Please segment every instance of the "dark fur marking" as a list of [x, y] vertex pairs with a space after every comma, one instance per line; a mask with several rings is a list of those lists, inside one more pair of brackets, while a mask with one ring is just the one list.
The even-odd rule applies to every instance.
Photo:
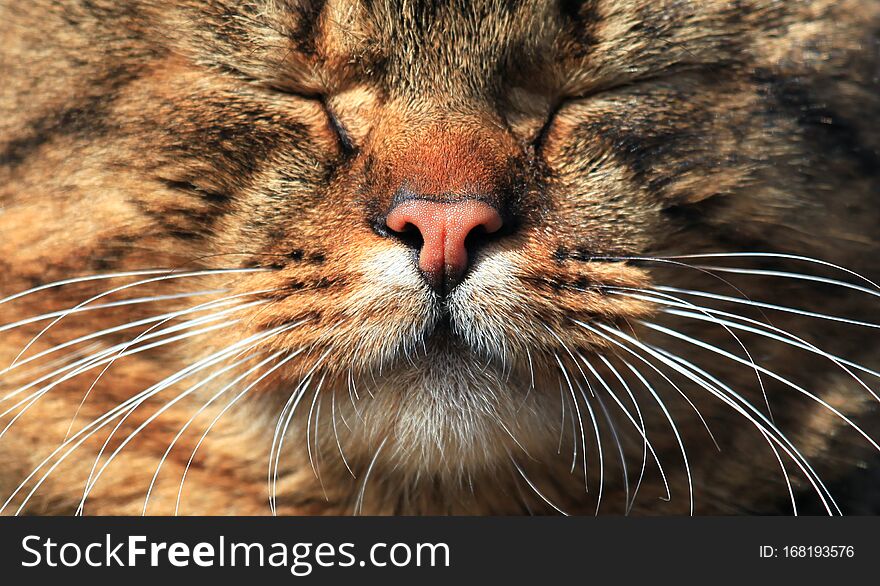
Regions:
[[569, 22], [569, 32], [575, 43], [575, 47], [572, 47], [572, 55], [576, 58], [584, 58], [590, 54], [597, 42], [597, 29], [602, 20], [601, 14], [598, 12], [597, 0], [560, 0], [560, 12]]
[[297, 19], [295, 28], [290, 37], [299, 51], [307, 55], [314, 55], [317, 51], [318, 30], [321, 17], [328, 0], [308, 0], [297, 8]]
[[[668, 103], [687, 103], [690, 95], [674, 91], [672, 95], [664, 95], [661, 103], [651, 104], [652, 95], [642, 96], [644, 111], [653, 114], [640, 119], [622, 113], [619, 117], [604, 116], [600, 119], [582, 123], [576, 130], [577, 134], [598, 136], [609, 145], [615, 158], [631, 170], [636, 180], [647, 187], [651, 193], [661, 194], [667, 186], [682, 174], [696, 168], [710, 168], [714, 166], [708, 155], [713, 150], [706, 143], [707, 136], [712, 136], [704, 130], [711, 125], [712, 111], [688, 110], [688, 119], [684, 121], [674, 118], [680, 114], [668, 112]], [[664, 165], [664, 173], [657, 172], [661, 161]], [[571, 150], [572, 157], [580, 155]]]
[[852, 123], [844, 115], [830, 107], [819, 96], [820, 92], [817, 87], [812, 87], [804, 78], [781, 75], [765, 69], [755, 70], [754, 80], [763, 87], [765, 95], [780, 109], [769, 112], [773, 115], [779, 111], [794, 118], [805, 131], [805, 137], [816, 145], [817, 151], [848, 159], [856, 165], [860, 173], [872, 177], [880, 177], [880, 154], [864, 144], [859, 136], [858, 125]]
[[292, 279], [288, 280], [277, 290], [261, 294], [261, 297], [275, 301], [287, 299], [291, 293], [306, 291], [312, 291], [328, 289], [338, 285], [345, 285], [345, 280], [341, 278], [331, 278], [323, 277], [312, 281], [306, 280]]
[[212, 204], [226, 204], [232, 199], [229, 194], [207, 189], [200, 187], [189, 181], [181, 180], [159, 179], [162, 183], [172, 190], [179, 191], [189, 194], [195, 194], [205, 201]]
[[109, 130], [107, 119], [113, 105], [119, 96], [119, 90], [136, 79], [141, 73], [127, 68], [120, 68], [113, 71], [101, 81], [94, 83], [100, 88], [104, 88], [101, 93], [84, 98], [74, 105], [54, 111], [32, 122], [26, 135], [11, 141], [0, 151], [0, 166], [15, 169], [46, 144], [59, 137], [78, 136], [99, 137]]
[[569, 258], [570, 253], [568, 249], [564, 246], [560, 246], [553, 252], [553, 258], [556, 263], [561, 264]]
[[175, 206], [158, 209], [151, 208], [141, 202], [133, 202], [143, 214], [151, 219], [162, 231], [166, 235], [182, 241], [197, 241], [212, 236], [212, 226], [216, 218], [222, 214], [222, 210], [217, 208], [197, 209]]
[[540, 289], [552, 291], [555, 294], [566, 292], [585, 293], [594, 293], [602, 295], [606, 294], [605, 288], [602, 284], [593, 282], [586, 277], [582, 277], [572, 280], [544, 277], [536, 277], [526, 276], [521, 279]]
[[581, 247], [571, 250], [563, 246], [559, 246], [553, 253], [553, 258], [559, 265], [569, 260], [577, 262], [606, 263], [627, 264], [631, 262], [625, 258], [633, 254], [621, 253], [616, 256], [613, 252], [603, 253], [599, 253], [595, 251]]

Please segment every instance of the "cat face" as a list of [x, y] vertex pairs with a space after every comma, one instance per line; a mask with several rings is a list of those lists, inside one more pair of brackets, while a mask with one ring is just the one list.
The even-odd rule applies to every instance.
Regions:
[[[248, 170], [257, 176], [229, 203], [238, 213], [221, 219], [222, 251], [251, 253], [247, 264], [272, 270], [247, 278], [248, 288], [264, 291], [271, 303], [256, 310], [249, 333], [299, 322], [270, 343], [290, 352], [305, 349], [298, 374], [315, 367], [338, 388], [351, 383], [380, 397], [364, 416], [370, 421], [363, 445], [375, 445], [391, 426], [399, 461], [428, 473], [442, 467], [453, 449], [456, 466], [489, 465], [513, 445], [503, 421], [539, 437], [554, 427], [542, 419], [558, 406], [558, 392], [534, 394], [534, 419], [509, 417], [537, 381], [558, 377], [558, 360], [607, 343], [574, 321], [615, 323], [647, 314], [645, 302], [607, 296], [603, 286], [640, 287], [647, 283], [645, 271], [613, 259], [645, 248], [664, 221], [660, 212], [669, 202], [637, 185], [630, 170], [612, 163], [604, 173], [593, 167], [613, 156], [614, 145], [596, 140], [589, 113], [600, 121], [609, 105], [579, 99], [591, 90], [573, 82], [587, 57], [592, 6], [565, 10], [554, 3], [474, 6], [473, 15], [456, 6], [395, 6], [329, 2], [313, 23], [303, 22], [303, 11], [283, 6], [259, 15], [267, 28], [222, 35], [208, 28], [203, 59], [223, 57], [225, 66], [237, 69], [225, 81], [239, 93], [246, 84], [235, 76], [253, 76], [249, 100], [233, 97], [215, 115], [227, 117], [239, 107], [265, 121], [266, 161]], [[281, 41], [250, 38], [257, 32], [288, 30], [293, 37], [305, 26], [310, 34], [303, 43], [260, 63], [239, 56]], [[178, 176], [166, 168], [165, 181], [203, 183], [207, 177]], [[243, 145], [229, 150], [231, 160], [253, 151]], [[593, 149], [575, 160], [571, 154], [589, 141]], [[184, 97], [203, 113], [205, 98]], [[631, 83], [627, 72], [605, 85]], [[254, 132], [251, 128], [230, 136], [232, 142]], [[179, 135], [175, 139], [186, 145], [202, 141]], [[473, 205], [491, 220], [473, 218]], [[196, 133], [216, 124], [197, 122]], [[439, 267], [430, 267], [430, 255], [439, 256]], [[189, 95], [194, 83], [187, 81], [180, 87]], [[216, 150], [204, 152], [216, 166]]]
[[[646, 296], [661, 271], [682, 263], [668, 255], [767, 250], [818, 256], [850, 266], [856, 241], [867, 239], [878, 211], [855, 212], [875, 188], [878, 139], [859, 131], [861, 114], [879, 111], [874, 62], [859, 49], [878, 29], [880, 10], [870, 2], [829, 3], [529, 0], [454, 2], [269, 0], [99, 3], [51, 9], [42, 28], [62, 39], [44, 56], [30, 57], [62, 91], [47, 93], [41, 81], [17, 81], [18, 95], [43, 97], [13, 129], [1, 160], [15, 179], [3, 197], [14, 202], [33, 184], [40, 194], [67, 194], [60, 205], [72, 212], [43, 214], [39, 205], [8, 212], [21, 275], [45, 274], [46, 257], [60, 276], [86, 261], [117, 271], [157, 265], [250, 270], [211, 278], [242, 306], [224, 337], [186, 351], [194, 356], [264, 336], [261, 349], [284, 360], [248, 397], [292, 413], [329, 394], [346, 424], [332, 432], [347, 464], [391, 469], [408, 477], [484, 473], [510, 461], [513, 452], [552, 456], [587, 417], [594, 368], [609, 376], [603, 356], [621, 351], [612, 331], [640, 338], [640, 321], [655, 319], [663, 293]], [[56, 239], [39, 245], [27, 227], [36, 222]], [[827, 84], [842, 70], [851, 77], [846, 84]]]

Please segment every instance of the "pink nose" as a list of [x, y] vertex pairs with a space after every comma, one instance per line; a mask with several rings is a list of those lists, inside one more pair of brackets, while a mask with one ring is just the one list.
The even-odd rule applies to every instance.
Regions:
[[469, 260], [466, 242], [469, 235], [478, 233], [491, 234], [500, 230], [503, 225], [502, 217], [494, 207], [477, 200], [465, 200], [449, 203], [427, 200], [411, 199], [402, 202], [393, 208], [386, 218], [386, 226], [395, 233], [404, 234], [414, 229], [420, 234], [422, 240], [419, 255], [419, 267], [433, 288], [446, 292], [461, 280], [468, 267]]

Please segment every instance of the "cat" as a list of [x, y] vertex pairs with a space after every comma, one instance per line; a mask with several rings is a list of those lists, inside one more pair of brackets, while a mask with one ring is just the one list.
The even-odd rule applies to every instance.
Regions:
[[0, 1], [0, 269], [0, 459], [2, 514], [301, 514], [858, 514], [878, 511], [878, 351], [880, 174], [880, 2], [870, 0], [66, 0]]

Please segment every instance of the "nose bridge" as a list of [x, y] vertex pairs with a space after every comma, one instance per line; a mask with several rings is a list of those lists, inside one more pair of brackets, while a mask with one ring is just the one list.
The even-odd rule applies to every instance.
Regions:
[[457, 119], [446, 119], [427, 124], [408, 126], [395, 140], [389, 141], [387, 151], [384, 155], [392, 176], [392, 188], [422, 197], [443, 200], [470, 198], [490, 200], [493, 205], [500, 205], [499, 199], [511, 174], [510, 165], [516, 154], [516, 145], [510, 136], [497, 124], [475, 117], [462, 116]]

